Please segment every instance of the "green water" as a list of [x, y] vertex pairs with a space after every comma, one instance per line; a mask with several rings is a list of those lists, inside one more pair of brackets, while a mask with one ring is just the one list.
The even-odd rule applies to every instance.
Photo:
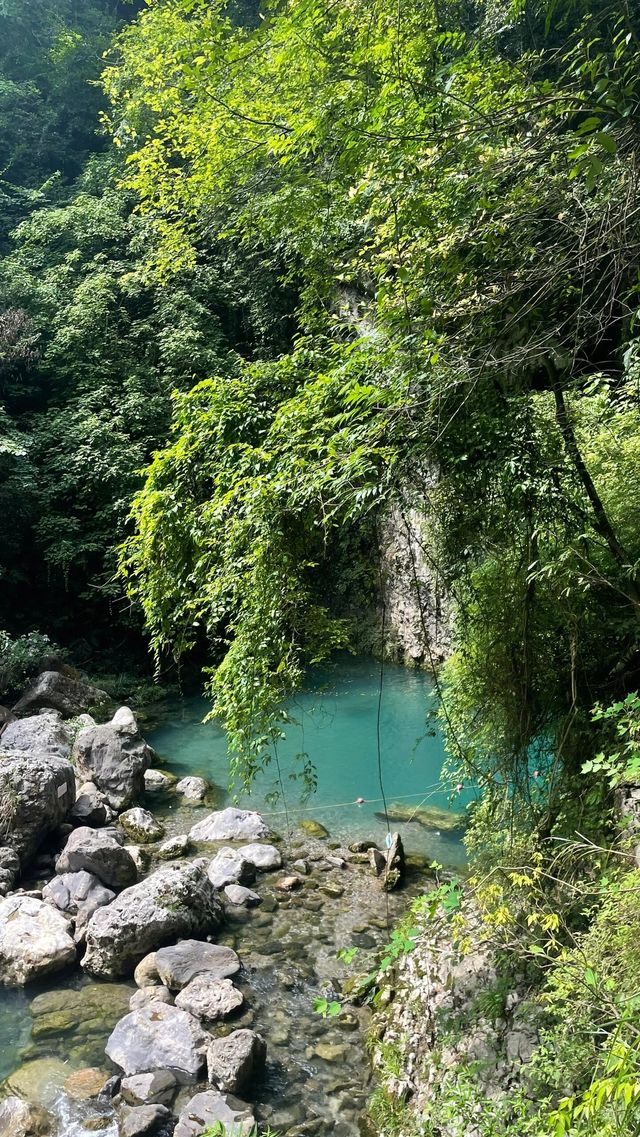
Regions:
[[[278, 746], [282, 785], [273, 762], [257, 780], [250, 796], [244, 793], [233, 795], [240, 805], [260, 810], [276, 831], [283, 833], [304, 817], [320, 821], [336, 840], [368, 838], [384, 841], [387, 825], [375, 815], [384, 811], [383, 792], [389, 805], [396, 802], [411, 808], [426, 806], [450, 807], [450, 789], [440, 780], [444, 753], [441, 735], [427, 717], [434, 704], [432, 681], [423, 673], [388, 664], [384, 669], [380, 706], [381, 786], [378, 765], [377, 732], [381, 666], [373, 661], [346, 658], [331, 667], [314, 669], [307, 689], [292, 700], [289, 710], [296, 723], [286, 728], [287, 739]], [[228, 758], [224, 735], [218, 726], [201, 722], [209, 707], [204, 698], [190, 697], [171, 705], [166, 722], [148, 736], [166, 768], [181, 776], [197, 774], [215, 783], [224, 790], [229, 783]], [[465, 860], [459, 833], [447, 834], [414, 823], [391, 825], [401, 831], [406, 847], [452, 865]], [[301, 770], [300, 753], [306, 753], [316, 769], [317, 790], [304, 802], [301, 782], [290, 778]], [[467, 786], [455, 799], [455, 809], [461, 809], [474, 796]], [[278, 793], [278, 802], [269, 802], [270, 793]], [[354, 804], [359, 797], [366, 799], [363, 805]]]

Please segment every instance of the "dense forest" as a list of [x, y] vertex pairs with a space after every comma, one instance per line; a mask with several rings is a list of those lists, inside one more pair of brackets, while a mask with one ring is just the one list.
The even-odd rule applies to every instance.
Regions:
[[451, 601], [454, 650], [436, 677], [452, 787], [473, 781], [483, 788], [468, 831], [473, 905], [505, 973], [522, 975], [548, 1016], [534, 1084], [499, 1110], [461, 1075], [420, 1119], [379, 1099], [376, 1133], [631, 1137], [640, 1124], [640, 911], [631, 819], [615, 808], [640, 777], [640, 170], [640, 17], [629, 0], [284, 0], [259, 9], [252, 2], [5, 0], [0, 13], [0, 244], [0, 630], [3, 686], [9, 690], [47, 655], [61, 650], [89, 670], [141, 664], [148, 640], [160, 671], [177, 659], [205, 661], [214, 712], [228, 732], [236, 776], [249, 782], [286, 725], [285, 699], [301, 685], [307, 666], [358, 643], [358, 601], [376, 594], [381, 522], [392, 507], [422, 519], [413, 536], [444, 581]]

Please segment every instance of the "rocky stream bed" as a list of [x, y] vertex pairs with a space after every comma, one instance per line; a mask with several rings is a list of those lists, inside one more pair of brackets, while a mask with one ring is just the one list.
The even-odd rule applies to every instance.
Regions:
[[359, 947], [358, 970], [366, 970], [394, 922], [426, 882], [418, 859], [408, 862], [402, 891], [385, 892], [375, 872], [375, 856], [360, 844], [338, 845], [320, 824], [309, 819], [283, 833], [272, 833], [257, 812], [218, 806], [201, 778], [176, 779], [154, 767], [155, 757], [128, 708], [121, 708], [101, 726], [82, 709], [102, 696], [52, 672], [36, 683], [36, 703], [22, 700], [22, 719], [8, 713], [1, 740], [0, 786], [4, 848], [0, 851], [0, 977], [5, 985], [0, 1035], [4, 1041], [0, 1137], [76, 1137], [96, 1130], [116, 1137], [197, 1137], [215, 1120], [226, 1124], [229, 1135], [270, 1128], [291, 1137], [315, 1134], [356, 1137], [371, 1078], [363, 1044], [370, 1013], [365, 1006], [345, 1006], [337, 1017], [324, 1019], [312, 1010], [315, 998], [337, 995], [352, 970], [336, 958], [339, 948]]

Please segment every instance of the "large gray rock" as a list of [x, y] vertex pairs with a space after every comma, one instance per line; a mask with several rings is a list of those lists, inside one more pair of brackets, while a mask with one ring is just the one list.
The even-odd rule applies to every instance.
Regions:
[[150, 1104], [170, 1104], [176, 1090], [177, 1084], [175, 1076], [167, 1070], [157, 1070], [152, 1072], [135, 1075], [122, 1079], [120, 1090], [123, 1099], [127, 1104], [135, 1106]]
[[208, 879], [205, 860], [197, 860], [185, 865], [169, 865], [158, 870], [138, 884], [125, 890], [107, 907], [98, 909], [90, 919], [86, 929], [87, 948], [82, 966], [93, 975], [104, 977], [115, 977], [130, 973], [147, 953], [184, 935], [206, 935], [216, 930], [222, 919], [222, 909], [213, 886]]
[[275, 846], [256, 842], [241, 847], [237, 852], [239, 856], [260, 871], [270, 871], [278, 869], [282, 867], [282, 857], [280, 852]]
[[203, 1030], [198, 1020], [186, 1012], [170, 1005], [158, 1003], [132, 1012], [118, 1022], [105, 1047], [107, 1057], [128, 1076], [158, 1070], [167, 1070], [182, 1084], [188, 1084], [196, 1080], [203, 1066], [206, 1047], [210, 1037]]
[[110, 723], [86, 728], [80, 732], [73, 747], [73, 757], [80, 775], [84, 780], [91, 781], [103, 792], [114, 809], [122, 810], [132, 803], [144, 790], [144, 774], [154, 758], [154, 752], [143, 739], [138, 729], [134, 715], [128, 707], [119, 708]]
[[163, 984], [173, 990], [182, 990], [198, 975], [206, 974], [215, 979], [230, 978], [240, 970], [240, 961], [234, 950], [228, 947], [188, 938], [176, 944], [160, 949], [154, 953], [153, 968]]
[[71, 752], [71, 735], [64, 723], [60, 714], [54, 711], [12, 721], [4, 728], [0, 741], [0, 748], [3, 753], [35, 755], [44, 755], [48, 757], [68, 758]]
[[[75, 801], [75, 777], [73, 767], [65, 755], [69, 749], [63, 726], [57, 716], [36, 716], [36, 724], [32, 719], [20, 720], [9, 724], [0, 742], [0, 843], [10, 845], [16, 852], [24, 869], [45, 837], [63, 822]], [[26, 733], [21, 734], [15, 730], [23, 727]]]
[[0, 1137], [46, 1137], [54, 1131], [54, 1117], [42, 1107], [25, 1101], [19, 1097], [11, 1096], [5, 1098], [0, 1104]]
[[247, 1087], [251, 1080], [263, 1074], [266, 1058], [266, 1044], [259, 1034], [247, 1029], [240, 1029], [233, 1032], [227, 1036], [213, 1040], [207, 1051], [207, 1064], [209, 1081], [223, 1091], [233, 1093], [240, 1092]]
[[58, 910], [38, 899], [22, 894], [15, 894], [0, 901], [0, 982], [9, 985], [20, 985], [61, 969], [75, 962], [76, 950], [71, 934], [71, 924]]
[[135, 1107], [122, 1106], [118, 1120], [118, 1127], [119, 1137], [152, 1137], [158, 1133], [163, 1124], [171, 1116], [169, 1111], [162, 1103]]
[[252, 1109], [249, 1105], [232, 1096], [211, 1090], [195, 1095], [180, 1112], [178, 1122], [174, 1132], [174, 1137], [201, 1137], [209, 1129], [221, 1124], [228, 1137], [253, 1137], [255, 1123]]
[[225, 897], [230, 904], [237, 906], [253, 907], [262, 903], [262, 897], [254, 891], [241, 885], [231, 884], [224, 887], [224, 893]]
[[134, 883], [137, 878], [136, 866], [131, 856], [123, 846], [121, 836], [113, 829], [94, 829], [84, 826], [76, 829], [71, 833], [56, 863], [56, 870], [59, 875], [84, 871], [94, 874], [106, 887], [118, 890]]
[[39, 675], [32, 685], [19, 700], [13, 709], [18, 713], [30, 710], [34, 712], [44, 708], [58, 711], [66, 718], [88, 711], [90, 707], [103, 705], [110, 700], [106, 692], [84, 682], [70, 677], [56, 671], [45, 671]]
[[208, 873], [210, 881], [217, 889], [221, 889], [230, 884], [251, 884], [255, 878], [255, 869], [239, 852], [229, 847], [224, 847], [218, 852], [209, 865]]
[[140, 844], [155, 842], [164, 836], [164, 828], [154, 817], [152, 813], [140, 807], [133, 807], [121, 814], [119, 818], [119, 824], [124, 830], [128, 838], [134, 842]]
[[268, 835], [268, 827], [260, 815], [254, 811], [241, 810], [233, 807], [229, 807], [223, 810], [212, 813], [192, 827], [189, 834], [192, 840], [207, 843], [230, 840], [243, 841], [253, 841]]
[[217, 979], [208, 974], [204, 973], [197, 976], [179, 992], [175, 1000], [176, 1006], [187, 1011], [204, 1022], [213, 1022], [226, 1018], [243, 1005], [244, 999], [243, 995], [233, 984], [230, 979]]
[[76, 941], [79, 939], [88, 920], [97, 908], [108, 904], [115, 899], [115, 892], [107, 888], [94, 874], [84, 871], [61, 874], [53, 878], [43, 889], [43, 900], [52, 905], [67, 916], [75, 919]]

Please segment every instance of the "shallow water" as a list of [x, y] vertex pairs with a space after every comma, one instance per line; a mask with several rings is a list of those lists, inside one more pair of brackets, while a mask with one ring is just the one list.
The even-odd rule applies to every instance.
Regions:
[[[388, 663], [384, 668], [380, 706], [380, 729], [382, 790], [378, 768], [377, 725], [380, 694], [380, 666], [375, 661], [344, 659], [334, 666], [313, 670], [308, 689], [292, 700], [289, 710], [296, 723], [286, 727], [286, 740], [277, 747], [285, 799], [274, 762], [258, 778], [250, 796], [242, 792], [234, 796], [241, 805], [259, 810], [283, 835], [302, 818], [318, 819], [337, 841], [371, 838], [383, 843], [387, 824], [375, 815], [384, 811], [383, 792], [388, 805], [397, 802], [412, 809], [427, 806], [450, 808], [450, 789], [440, 780], [444, 754], [441, 733], [426, 719], [434, 704], [432, 682], [425, 674]], [[189, 696], [168, 706], [166, 720], [147, 737], [160, 756], [162, 766], [178, 775], [197, 774], [214, 782], [221, 789], [220, 804], [227, 802], [228, 762], [225, 735], [215, 723], [201, 723], [210, 706], [203, 698]], [[414, 821], [409, 824], [392, 822], [391, 829], [400, 831], [406, 848], [448, 865], [465, 863], [459, 831], [449, 834], [427, 829]], [[303, 784], [290, 778], [301, 770], [300, 752], [306, 752], [318, 775], [317, 789], [306, 802], [301, 799]], [[456, 796], [455, 809], [461, 809], [474, 796], [471, 787]], [[267, 800], [272, 792], [280, 798], [274, 805]], [[365, 798], [365, 805], [355, 805], [357, 798]]]
[[[287, 800], [269, 804], [266, 797], [274, 787], [273, 767], [260, 778], [251, 797], [240, 796], [240, 802], [264, 813], [281, 838], [285, 860], [309, 856], [311, 871], [300, 891], [284, 895], [273, 887], [280, 874], [261, 874], [255, 884], [265, 902], [249, 912], [231, 907], [219, 940], [236, 948], [244, 965], [238, 980], [247, 1004], [220, 1032], [251, 1025], [265, 1036], [269, 1053], [266, 1078], [247, 1095], [256, 1106], [258, 1119], [282, 1133], [358, 1137], [358, 1120], [370, 1088], [362, 1035], [368, 1020], [368, 1008], [349, 1008], [338, 1019], [324, 1020], [312, 1011], [314, 998], [335, 995], [350, 972], [369, 970], [377, 949], [388, 939], [390, 925], [405, 912], [411, 897], [424, 889], [426, 880], [416, 868], [399, 894], [383, 895], [368, 866], [329, 867], [322, 859], [329, 845], [345, 845], [365, 837], [383, 843], [387, 826], [376, 815], [382, 808], [377, 759], [378, 665], [350, 660], [314, 674], [308, 691], [298, 697], [292, 710], [299, 721], [278, 753]], [[0, 990], [0, 1076], [10, 1075], [26, 1058], [52, 1062], [39, 1090], [59, 1118], [60, 1134], [75, 1137], [87, 1133], [86, 1120], [105, 1123], [108, 1137], [116, 1134], [115, 1123], [97, 1115], [106, 1107], [69, 1101], [60, 1090], [68, 1072], [91, 1065], [108, 1068], [103, 1049], [114, 1023], [125, 1013], [131, 984], [98, 984], [76, 971], [24, 991]], [[439, 778], [443, 755], [441, 739], [428, 731], [426, 717], [432, 696], [429, 680], [422, 674], [387, 665], [383, 682], [380, 722], [382, 780], [388, 803], [448, 805], [450, 799]], [[208, 705], [200, 698], [187, 698], [168, 706], [157, 729], [146, 734], [167, 768], [179, 775], [198, 774], [223, 787], [228, 779], [225, 740], [216, 725], [201, 725]], [[401, 830], [407, 849], [450, 865], [464, 861], [460, 834], [442, 834], [413, 823], [391, 826]], [[230, 800], [224, 789], [214, 790], [208, 807], [189, 807], [173, 796], [149, 795], [145, 804], [164, 820], [168, 833], [185, 832], [212, 807]], [[301, 802], [299, 785], [289, 780], [302, 745], [317, 768], [319, 788], [307, 804]], [[47, 1017], [32, 1018], [31, 1001], [44, 992], [61, 992]], [[328, 841], [310, 839], [297, 825], [303, 817], [319, 820], [331, 832]], [[337, 950], [357, 945], [359, 954], [351, 968], [336, 960]], [[189, 1086], [177, 1108], [197, 1090]]]

